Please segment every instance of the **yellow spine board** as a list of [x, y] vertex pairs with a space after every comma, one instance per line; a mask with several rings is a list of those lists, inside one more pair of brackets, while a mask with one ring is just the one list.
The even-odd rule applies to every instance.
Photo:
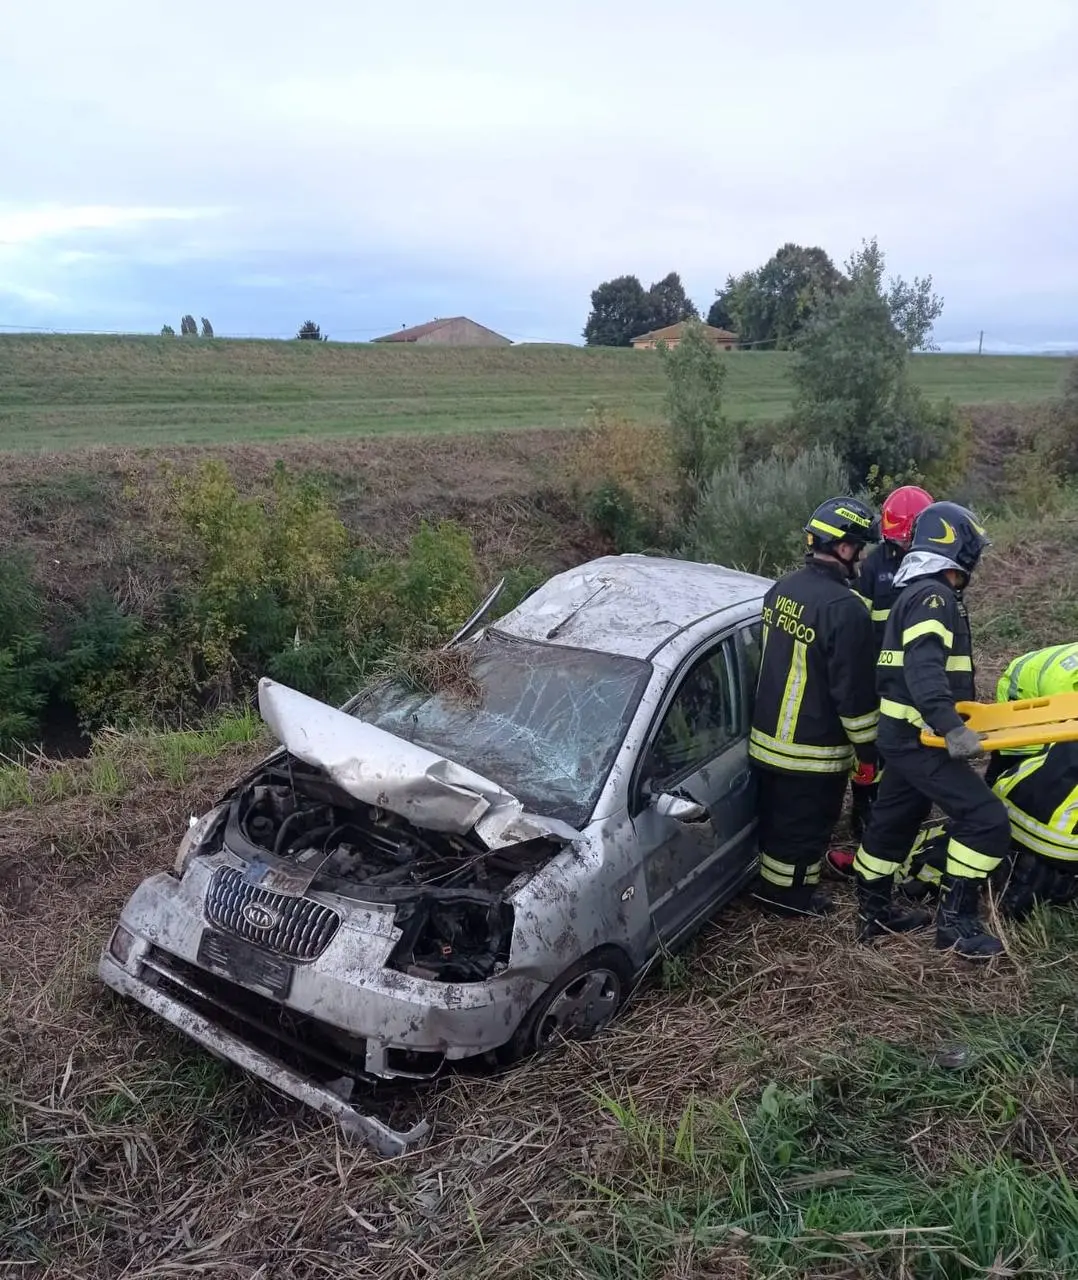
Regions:
[[[955, 708], [969, 727], [978, 733], [986, 750], [990, 751], [1049, 744], [1057, 742], [1078, 740], [1078, 693], [1065, 693], [1031, 700], [997, 703], [958, 702]], [[921, 731], [920, 740], [926, 746], [945, 747], [945, 740], [926, 728]]]

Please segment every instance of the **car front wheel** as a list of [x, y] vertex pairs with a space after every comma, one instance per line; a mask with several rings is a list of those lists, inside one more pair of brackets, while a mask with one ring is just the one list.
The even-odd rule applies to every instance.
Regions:
[[563, 1040], [583, 1041], [590, 1039], [607, 1026], [619, 1010], [628, 994], [632, 971], [625, 955], [616, 948], [606, 947], [593, 952], [565, 970], [548, 988], [524, 1018], [513, 1037], [503, 1048], [499, 1055], [504, 1062], [512, 1062], [552, 1047]]

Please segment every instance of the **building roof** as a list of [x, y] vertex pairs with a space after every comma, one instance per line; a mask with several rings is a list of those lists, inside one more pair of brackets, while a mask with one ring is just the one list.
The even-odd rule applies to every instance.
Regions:
[[[647, 341], [658, 341], [680, 336], [687, 322], [683, 321], [631, 338], [632, 343]], [[700, 327], [716, 342], [739, 342], [739, 335], [725, 329], [705, 324]]]
[[461, 321], [464, 321], [494, 334], [494, 331], [464, 316], [446, 318], [438, 318], [426, 323], [396, 331], [373, 340], [377, 342], [406, 342], [415, 341], [447, 325]]
[[517, 637], [645, 659], [687, 627], [719, 611], [762, 598], [771, 584], [771, 580], [720, 566], [676, 559], [635, 555], [601, 557], [551, 578], [495, 624], [496, 630]]

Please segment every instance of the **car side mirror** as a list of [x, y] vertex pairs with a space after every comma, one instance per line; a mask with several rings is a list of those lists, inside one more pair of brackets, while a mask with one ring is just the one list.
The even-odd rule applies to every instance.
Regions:
[[652, 798], [652, 804], [657, 814], [684, 823], [697, 821], [707, 816], [707, 810], [705, 806], [685, 797], [667, 793], [662, 793]]

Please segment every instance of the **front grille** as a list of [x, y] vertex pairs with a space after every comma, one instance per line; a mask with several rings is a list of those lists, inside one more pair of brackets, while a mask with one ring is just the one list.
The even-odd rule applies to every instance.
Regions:
[[206, 915], [212, 924], [261, 948], [296, 961], [312, 961], [323, 953], [340, 926], [340, 917], [331, 909], [308, 898], [290, 897], [250, 884], [239, 870], [225, 866], [218, 869], [211, 879], [205, 902]]

